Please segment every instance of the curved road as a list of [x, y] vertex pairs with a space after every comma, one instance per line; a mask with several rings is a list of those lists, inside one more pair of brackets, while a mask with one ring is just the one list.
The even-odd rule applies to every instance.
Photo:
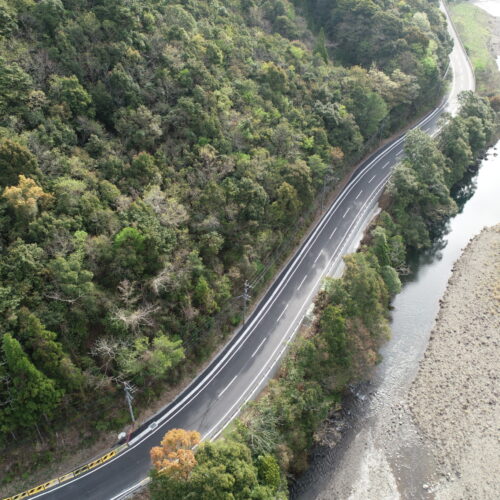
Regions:
[[[378, 198], [390, 175], [391, 169], [402, 157], [404, 137], [400, 137], [377, 152], [359, 167], [346, 187], [327, 211], [260, 302], [246, 323], [203, 372], [191, 384], [186, 390], [151, 420], [151, 428], [142, 431], [131, 440], [127, 448], [101, 465], [31, 497], [47, 500], [64, 500], [71, 499], [100, 500], [119, 499], [147, 476], [150, 469], [149, 450], [160, 442], [163, 436], [169, 429], [177, 427], [199, 430], [205, 439], [214, 439], [236, 415], [243, 404], [255, 396], [273, 374], [281, 357], [298, 328], [320, 285], [323, 277], [340, 272], [343, 255], [354, 249], [364, 228], [376, 209]], [[454, 32], [450, 29], [455, 41], [455, 48], [451, 57], [451, 66], [455, 73], [448, 100], [416, 125], [431, 134], [437, 133], [439, 116], [445, 111], [456, 112], [457, 96], [460, 91], [474, 89], [474, 78], [470, 65]]]

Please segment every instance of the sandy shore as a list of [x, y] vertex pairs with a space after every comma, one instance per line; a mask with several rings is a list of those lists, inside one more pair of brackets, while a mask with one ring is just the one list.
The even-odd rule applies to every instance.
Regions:
[[426, 354], [420, 365], [418, 374], [408, 394], [408, 403], [421, 436], [434, 454], [441, 479], [436, 485], [429, 485], [429, 493], [433, 492], [436, 499], [498, 499], [500, 494], [500, 403], [499, 399], [500, 357], [500, 225], [483, 231], [471, 241], [456, 264], [446, 290]]

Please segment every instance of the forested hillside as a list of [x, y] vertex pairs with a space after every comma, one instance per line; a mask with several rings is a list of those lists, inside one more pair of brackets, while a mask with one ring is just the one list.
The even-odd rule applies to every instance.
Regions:
[[[494, 136], [496, 116], [486, 99], [465, 91], [459, 96], [460, 110], [457, 116], [447, 120], [436, 140], [417, 128], [406, 134], [405, 159], [397, 165], [383, 198], [386, 208], [372, 222], [358, 251], [344, 257], [345, 269], [341, 278], [325, 278], [322, 289], [315, 298], [313, 320], [303, 323], [276, 376], [257, 400], [250, 403], [218, 441], [202, 444], [191, 452], [194, 443], [185, 438], [194, 435], [180, 430], [169, 430], [160, 446], [150, 450], [154, 468], [151, 474], [151, 499], [189, 498], [218, 499], [224, 494], [243, 500], [250, 498], [265, 500], [289, 498], [288, 485], [307, 468], [311, 447], [325, 438], [331, 450], [339, 441], [345, 422], [333, 422], [332, 417], [341, 407], [347, 389], [370, 377], [370, 371], [380, 360], [379, 347], [390, 333], [390, 301], [401, 289], [400, 274], [407, 274], [410, 252], [438, 244], [449, 218], [456, 213], [457, 205], [451, 195], [451, 191], [486, 148]], [[301, 496], [296, 489], [292, 498]]]
[[[244, 280], [256, 274], [324, 188], [335, 185], [364, 149], [437, 101], [451, 46], [437, 1], [343, 0], [297, 2], [240, 0], [40, 0], [0, 0], [0, 334], [0, 443], [38, 428], [39, 432], [87, 407], [101, 418], [124, 378], [143, 388], [143, 394], [160, 382], [173, 380], [184, 359], [204, 356], [213, 320], [230, 298], [241, 295]], [[239, 322], [235, 314], [226, 321]]]

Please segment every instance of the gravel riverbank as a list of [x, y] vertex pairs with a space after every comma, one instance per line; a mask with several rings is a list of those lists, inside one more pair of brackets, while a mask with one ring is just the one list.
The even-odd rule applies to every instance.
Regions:
[[408, 394], [408, 406], [421, 436], [435, 457], [441, 479], [434, 485], [429, 484], [429, 491], [437, 499], [497, 499], [500, 491], [500, 446], [499, 439], [500, 417], [499, 393], [500, 361], [500, 224], [483, 231], [471, 241], [454, 267], [452, 276], [449, 281], [424, 359], [420, 363], [418, 374]]

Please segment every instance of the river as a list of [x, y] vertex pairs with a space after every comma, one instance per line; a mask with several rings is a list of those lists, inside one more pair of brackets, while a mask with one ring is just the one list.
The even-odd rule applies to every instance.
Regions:
[[354, 500], [409, 499], [431, 499], [426, 483], [433, 480], [435, 467], [432, 456], [422, 443], [407, 412], [403, 411], [405, 404], [404, 397], [416, 374], [419, 361], [425, 352], [433, 324], [439, 308], [439, 300], [443, 294], [455, 262], [470, 239], [484, 228], [500, 222], [500, 142], [490, 148], [477, 173], [468, 176], [454, 194], [460, 209], [459, 213], [449, 221], [440, 239], [431, 250], [421, 254], [414, 260], [410, 274], [406, 277], [402, 291], [393, 301], [392, 322], [392, 337], [381, 349], [382, 360], [375, 370], [370, 381], [353, 388], [347, 399], [342, 417], [331, 422], [331, 428], [344, 429], [336, 446], [317, 446], [313, 451], [310, 467], [293, 487], [292, 498], [303, 500], [321, 499]]

